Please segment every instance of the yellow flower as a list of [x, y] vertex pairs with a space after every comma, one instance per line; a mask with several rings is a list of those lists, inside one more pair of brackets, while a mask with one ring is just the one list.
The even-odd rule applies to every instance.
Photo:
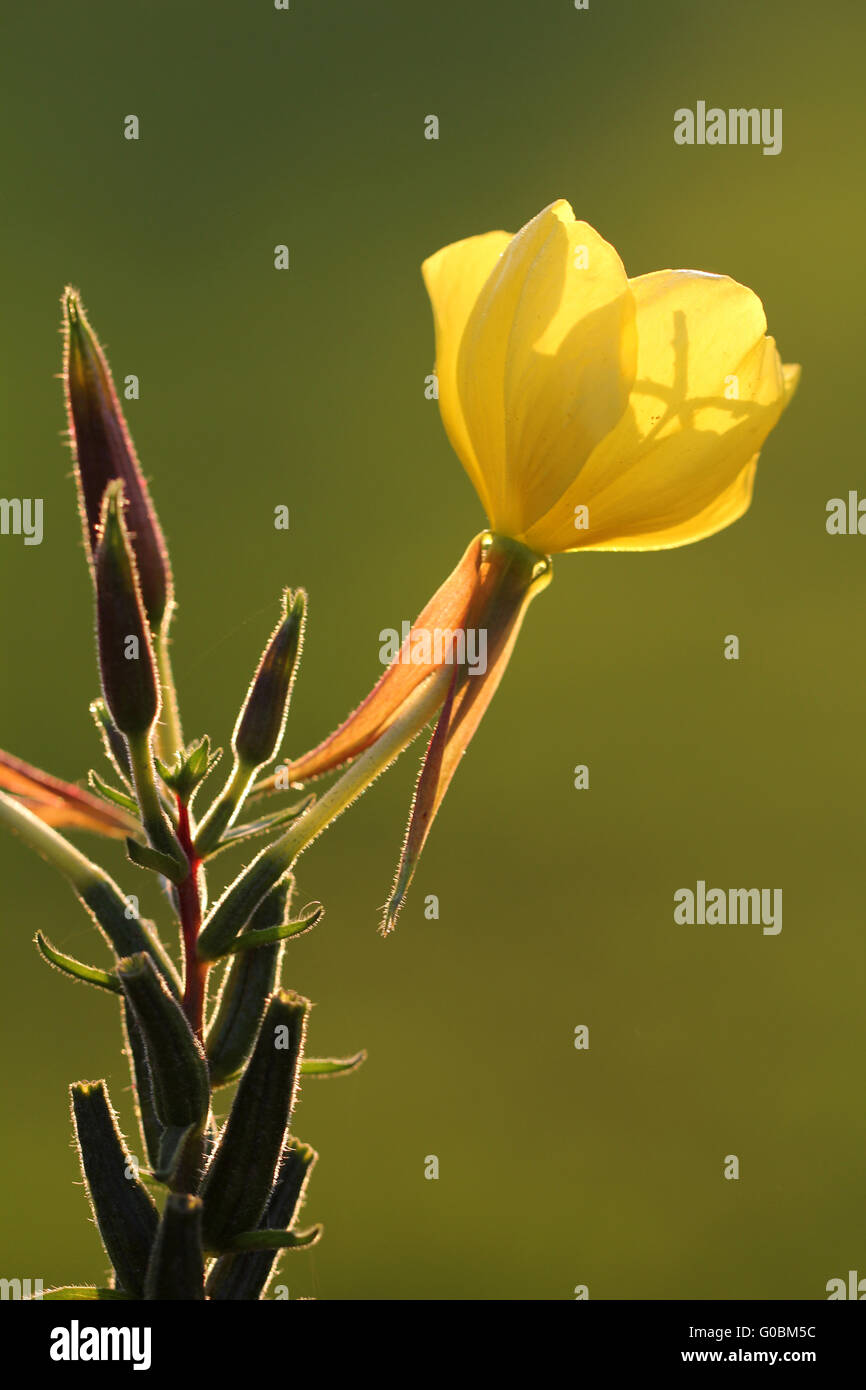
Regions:
[[[584, 549], [656, 549], [678, 546], [707, 536], [736, 520], [750, 505], [758, 453], [796, 387], [800, 367], [782, 365], [757, 295], [727, 277], [686, 270], [667, 270], [629, 279], [614, 249], [560, 200], [541, 212], [515, 236], [496, 231], [448, 245], [424, 262], [423, 273], [434, 310], [439, 401], [445, 429], [485, 508], [491, 528], [473, 539], [457, 566], [417, 619], [397, 656], [355, 712], [324, 742], [289, 765], [288, 777], [302, 783], [364, 755], [374, 776], [430, 717], [424, 698], [441, 711], [420, 774], [394, 887], [385, 911], [383, 931], [393, 927], [429, 831], [451, 779], [504, 673], [529, 603], [551, 581], [553, 553]], [[483, 632], [489, 659], [479, 675], [454, 655], [454, 641]], [[445, 632], [448, 652], [417, 663], [411, 653]], [[412, 722], [419, 699], [423, 715]]]
[[616, 251], [559, 199], [514, 235], [496, 231], [450, 244], [424, 262], [423, 273], [434, 311], [440, 410], [450, 440], [479, 495], [492, 529], [544, 554], [583, 549], [658, 549], [698, 540], [737, 520], [750, 503], [758, 453], [796, 387], [800, 367], [782, 365], [757, 295], [728, 277], [687, 270], [665, 270], [629, 279]]

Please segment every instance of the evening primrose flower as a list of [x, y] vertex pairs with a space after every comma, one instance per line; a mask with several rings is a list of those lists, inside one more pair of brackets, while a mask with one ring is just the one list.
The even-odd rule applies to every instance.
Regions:
[[513, 236], [496, 231], [448, 245], [424, 262], [423, 273], [434, 311], [440, 410], [450, 441], [480, 496], [492, 529], [545, 554], [584, 549], [659, 549], [699, 540], [738, 519], [750, 504], [757, 454], [795, 389], [800, 367], [782, 365], [757, 295], [728, 277], [687, 270], [665, 270], [628, 279], [617, 252], [560, 199]]
[[726, 276], [688, 270], [665, 270], [629, 279], [615, 250], [561, 199], [547, 207], [514, 236], [498, 230], [450, 244], [425, 261], [422, 270], [434, 312], [439, 406], [446, 432], [484, 507], [489, 522], [417, 620], [397, 656], [363, 703], [323, 744], [288, 767], [289, 779], [301, 783], [351, 760], [383, 738], [422, 683], [440, 679], [450, 657], [419, 662], [413, 655], [424, 636], [455, 638], [475, 626], [487, 633], [488, 664], [484, 675], [472, 677], [465, 662], [454, 661], [417, 788], [397, 878], [382, 927], [392, 928], [436, 811], [458, 763], [502, 676], [529, 601], [551, 580], [553, 554], [581, 550], [653, 550], [678, 546], [707, 537], [739, 518], [750, 505], [758, 454], [796, 387], [800, 367], [782, 364], [757, 295]]

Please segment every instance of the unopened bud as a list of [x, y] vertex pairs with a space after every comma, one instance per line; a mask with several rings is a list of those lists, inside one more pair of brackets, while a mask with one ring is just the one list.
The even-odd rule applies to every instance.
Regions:
[[233, 750], [239, 762], [252, 769], [270, 761], [278, 751], [283, 736], [291, 692], [303, 638], [306, 602], [304, 590], [298, 590], [293, 596], [288, 589], [283, 596], [283, 618], [274, 632], [262, 657], [237, 721], [232, 741]]
[[129, 527], [139, 575], [143, 601], [151, 628], [156, 633], [173, 600], [172, 578], [165, 543], [120, 405], [106, 358], [87, 320], [76, 292], [68, 288], [63, 295], [65, 347], [64, 356], [64, 381], [74, 454], [81, 515], [89, 558], [94, 561], [98, 543], [102, 501], [107, 485], [113, 480], [123, 481], [127, 502]]
[[95, 558], [98, 654], [103, 691], [107, 708], [117, 729], [129, 736], [145, 735], [152, 727], [160, 710], [160, 695], [150, 631], [145, 614], [132, 548], [122, 511], [122, 484], [115, 481], [108, 485], [102, 507], [101, 531]]

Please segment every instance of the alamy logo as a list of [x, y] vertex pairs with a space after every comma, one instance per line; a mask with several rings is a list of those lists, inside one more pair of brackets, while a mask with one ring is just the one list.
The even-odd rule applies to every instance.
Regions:
[[43, 499], [0, 498], [0, 535], [24, 535], [24, 545], [40, 545], [43, 538]]
[[847, 1284], [844, 1278], [838, 1277], [830, 1279], [825, 1286], [829, 1301], [847, 1299], [861, 1301], [866, 1300], [866, 1278], [860, 1278], [857, 1270], [849, 1270]]
[[43, 1295], [43, 1282], [41, 1278], [32, 1279], [28, 1278], [23, 1279], [17, 1278], [9, 1279], [0, 1277], [0, 1301], [18, 1301], [41, 1300]]
[[151, 1350], [152, 1330], [148, 1327], [106, 1327], [80, 1326], [78, 1320], [73, 1319], [69, 1327], [55, 1327], [51, 1333], [50, 1358], [56, 1361], [120, 1361], [133, 1362], [133, 1370], [148, 1370], [151, 1365]]
[[483, 675], [487, 668], [487, 629], [442, 629], [412, 628], [411, 622], [403, 621], [401, 630], [383, 629], [379, 634], [380, 647], [379, 656], [383, 664], [388, 665], [397, 658], [401, 664], [431, 665], [452, 664], [466, 666], [469, 675]]
[[680, 145], [730, 145], [763, 144], [763, 155], [778, 155], [782, 149], [782, 108], [707, 108], [705, 101], [697, 101], [695, 112], [688, 108], [678, 108], [674, 114], [674, 141]]
[[782, 930], [782, 889], [707, 889], [705, 881], [699, 880], [694, 891], [685, 887], [674, 892], [674, 920], [677, 924], [724, 925], [762, 925], [764, 935], [776, 935]]

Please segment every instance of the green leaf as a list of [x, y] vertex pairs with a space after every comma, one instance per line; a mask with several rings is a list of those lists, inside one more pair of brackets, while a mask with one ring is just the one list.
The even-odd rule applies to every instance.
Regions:
[[94, 985], [116, 994], [122, 994], [122, 988], [115, 974], [86, 965], [60, 952], [48, 942], [41, 932], [37, 932], [35, 938], [36, 943], [44, 959], [64, 973], [80, 981]]
[[223, 756], [221, 748], [211, 752], [209, 736], [204, 736], [176, 754], [172, 765], [167, 765], [157, 757], [155, 761], [158, 773], [164, 784], [186, 804], [190, 802], [195, 791]]
[[212, 961], [225, 955], [236, 937], [248, 923], [253, 914], [269, 893], [285, 876], [298, 854], [291, 838], [294, 826], [277, 841], [260, 852], [225, 891], [206, 918], [197, 942], [196, 952], [199, 960]]
[[88, 780], [90, 785], [104, 800], [117, 805], [129, 812], [138, 820], [139, 814], [138, 805], [134, 798], [106, 783], [95, 770], [91, 769], [88, 774]]
[[289, 921], [258, 930], [249, 930], [241, 934], [231, 943], [226, 954], [230, 955], [274, 944], [289, 938], [301, 935], [310, 930], [320, 921], [324, 913], [324, 908], [320, 903], [308, 904], [303, 911], [306, 915], [297, 920]]
[[179, 997], [181, 989], [178, 973], [157, 936], [142, 919], [130, 914], [129, 901], [106, 872], [90, 860], [54, 829], [42, 821], [14, 798], [0, 791], [0, 821], [19, 834], [24, 841], [66, 877], [77, 895], [118, 956], [128, 956], [144, 950], [151, 955], [173, 992]]
[[126, 847], [129, 859], [138, 866], [152, 870], [175, 883], [181, 883], [189, 871], [188, 866], [171, 856], [127, 836]]
[[244, 1232], [234, 1238], [226, 1248], [233, 1253], [284, 1249], [296, 1249], [309, 1248], [317, 1243], [322, 1234], [323, 1228], [320, 1223], [307, 1230], [295, 1232], [289, 1231], [264, 1230], [260, 1229]]
[[103, 1288], [90, 1286], [68, 1286], [51, 1289], [44, 1292], [41, 1297], [41, 1301], [79, 1301], [83, 1300], [114, 1301], [133, 1301], [132, 1296], [120, 1289]]
[[325, 1059], [305, 1059], [301, 1064], [301, 1074], [307, 1076], [320, 1076], [343, 1075], [348, 1074], [358, 1069], [368, 1057], [365, 1049], [351, 1057], [340, 1059], [333, 1058]]
[[207, 853], [206, 857], [209, 862], [226, 850], [252, 839], [280, 828], [299, 818], [316, 801], [316, 793], [310, 793], [299, 802], [265, 817], [236, 825], [224, 833], [220, 842], [215, 848]]

